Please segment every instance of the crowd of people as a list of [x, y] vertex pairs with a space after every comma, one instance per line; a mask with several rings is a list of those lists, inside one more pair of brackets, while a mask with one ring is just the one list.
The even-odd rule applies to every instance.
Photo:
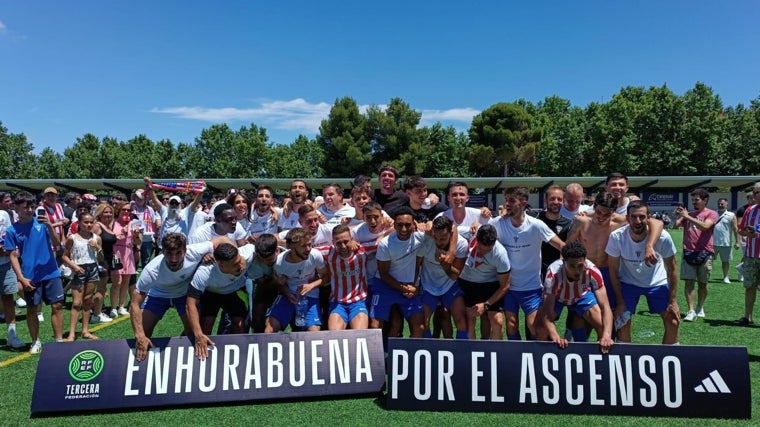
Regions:
[[[0, 214], [2, 301], [10, 349], [27, 349], [15, 328], [15, 306], [26, 308], [31, 354], [42, 352], [38, 323], [44, 320], [41, 303], [50, 305], [54, 340], [96, 339], [89, 326], [129, 315], [133, 327], [138, 361], [146, 357], [156, 325], [170, 310], [180, 316], [186, 335], [193, 337], [198, 358], [206, 358], [214, 334], [262, 333], [375, 328], [382, 329], [384, 338], [402, 335], [404, 320], [412, 337], [468, 338], [549, 340], [564, 348], [571, 341], [586, 341], [593, 330], [604, 354], [616, 342], [631, 342], [632, 318], [641, 296], [645, 296], [650, 312], [661, 315], [663, 326], [662, 344], [679, 344], [679, 323], [703, 317], [713, 257], [721, 256], [724, 280], [728, 282], [732, 250], [744, 244], [743, 280], [746, 291], [746, 312], [735, 324], [751, 325], [757, 286], [760, 282], [760, 208], [752, 202], [760, 195], [759, 182], [740, 216], [728, 211], [726, 199], [719, 199], [717, 212], [707, 208], [709, 193], [701, 188], [691, 192], [692, 211], [682, 205], [673, 212], [673, 228], [684, 227], [683, 251], [677, 250], [662, 220], [669, 215], [653, 215], [646, 203], [628, 194], [628, 178], [618, 173], [609, 174], [604, 188], [589, 201], [580, 184], [548, 187], [543, 195], [545, 208], [534, 213], [528, 206], [529, 188], [508, 187], [498, 211], [468, 206], [470, 190], [464, 182], [450, 182], [443, 203], [420, 176], [406, 177], [400, 190], [398, 170], [386, 164], [379, 171], [377, 190], [369, 177], [357, 176], [350, 191], [328, 183], [316, 198], [303, 180], [293, 179], [288, 194], [279, 202], [271, 188], [262, 184], [253, 191], [229, 189], [226, 195], [204, 205], [202, 190], [183, 197], [174, 192], [156, 190], [150, 179], [129, 198], [121, 193], [100, 201], [94, 195], [69, 193], [61, 199], [56, 187], [45, 188], [40, 200], [28, 191], [0, 195]], [[682, 317], [677, 301], [679, 277], [685, 282], [686, 314]], [[64, 336], [63, 303], [70, 292], [71, 312], [68, 334]], [[555, 324], [565, 307], [568, 311], [563, 335]], [[684, 254], [679, 271], [676, 260], [677, 251]], [[75, 334], [81, 315], [81, 334]]]

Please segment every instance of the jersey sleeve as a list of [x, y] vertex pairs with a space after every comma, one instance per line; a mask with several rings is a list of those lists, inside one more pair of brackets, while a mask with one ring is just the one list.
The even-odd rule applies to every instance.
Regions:
[[608, 240], [607, 244], [605, 248], [605, 252], [610, 256], [615, 257], [620, 257], [621, 253], [620, 241], [619, 239], [620, 233], [616, 232], [612, 232]]

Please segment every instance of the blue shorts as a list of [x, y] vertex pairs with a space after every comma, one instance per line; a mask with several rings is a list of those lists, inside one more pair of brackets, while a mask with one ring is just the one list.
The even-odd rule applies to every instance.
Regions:
[[[295, 306], [284, 295], [280, 294], [276, 298], [272, 306], [267, 313], [265, 317], [274, 317], [280, 324], [283, 330], [294, 320], [295, 312]], [[307, 329], [312, 326], [320, 326], [322, 325], [319, 313], [319, 299], [308, 297], [307, 299], [309, 304], [305, 318], [306, 322], [303, 328]]]
[[15, 273], [12, 268], [10, 262], [5, 264], [0, 264], [0, 295], [12, 295], [18, 292], [17, 277]]
[[503, 300], [503, 311], [517, 314], [519, 309], [522, 308], [523, 312], [528, 315], [538, 310], [542, 301], [542, 288], [536, 288], [538, 289], [527, 291], [515, 291], [509, 290]]
[[627, 311], [635, 313], [636, 307], [639, 300], [640, 296], [644, 295], [646, 297], [650, 313], [659, 314], [665, 311], [669, 303], [669, 285], [664, 285], [647, 288], [640, 287], [626, 283], [621, 283], [622, 292]]
[[351, 303], [330, 302], [330, 315], [334, 314], [339, 315], [346, 324], [348, 324], [358, 315], [362, 313], [369, 316], [365, 300], [362, 300]]
[[141, 307], [144, 310], [150, 311], [156, 315], [161, 319], [170, 307], [175, 307], [175, 308], [180, 316], [186, 316], [186, 296], [175, 298], [170, 298], [158, 297], [147, 295]]
[[80, 265], [85, 271], [81, 274], [74, 274], [70, 286], [73, 287], [80, 287], [88, 283], [96, 283], [100, 280], [97, 263], [93, 263], [91, 264], [86, 264]]
[[373, 278], [371, 288], [373, 290], [372, 301], [372, 305], [370, 313], [370, 318], [386, 321], [390, 320], [390, 312], [393, 305], [397, 305], [406, 319], [409, 319], [412, 315], [423, 312], [421, 296], [417, 296], [410, 298], [405, 297], [397, 290], [391, 288], [378, 278]]
[[446, 309], [451, 310], [451, 306], [457, 298], [463, 298], [464, 294], [459, 285], [455, 282], [448, 291], [441, 295], [437, 296], [424, 291], [422, 295], [422, 303], [434, 312], [439, 303], [443, 305]]
[[594, 306], [598, 304], [597, 300], [593, 292], [589, 291], [582, 297], [572, 305], [566, 305], [560, 301], [555, 302], [554, 310], [558, 320], [564, 307], [568, 307], [568, 310], [574, 313], [580, 317], [583, 317], [584, 314]]
[[57, 277], [55, 278], [35, 283], [34, 282], [35, 289], [32, 291], [24, 291], [24, 298], [28, 305], [28, 307], [40, 305], [42, 301], [49, 305], [55, 303], [64, 301], [64, 294], [61, 277]]

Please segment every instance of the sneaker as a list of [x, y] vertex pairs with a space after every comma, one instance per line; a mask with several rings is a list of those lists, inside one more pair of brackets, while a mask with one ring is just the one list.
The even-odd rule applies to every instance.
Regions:
[[689, 310], [685, 316], [683, 320], [689, 322], [691, 322], [695, 320], [696, 316], [696, 314], [694, 310]]
[[731, 282], [729, 278], [728, 277], [724, 277], [723, 282], [723, 283], [728, 284], [732, 283]]
[[44, 322], [45, 318], [43, 312], [39, 312], [38, 311], [37, 316], [39, 322]]
[[92, 318], [96, 319], [94, 323], [108, 323], [113, 321], [110, 316], [103, 312], [102, 312], [98, 315], [92, 314]]
[[119, 314], [116, 308], [114, 308], [110, 311], [109, 316], [111, 319], [118, 318]]
[[16, 306], [22, 308], [26, 307], [27, 305], [27, 303], [23, 298], [19, 297], [15, 302]]
[[699, 308], [696, 313], [696, 316], [699, 318], [703, 318], [705, 317], [705, 313], [703, 308]]
[[119, 315], [125, 316], [129, 316], [130, 315], [129, 311], [125, 308], [123, 307], [119, 307], [118, 311], [117, 311]]
[[26, 347], [26, 343], [20, 340], [15, 333], [9, 333], [7, 340], [7, 345], [12, 348], [10, 349], [18, 350]]
[[29, 353], [32, 354], [37, 354], [41, 353], [42, 349], [42, 345], [40, 341], [38, 339], [37, 341], [33, 342], [30, 348]]

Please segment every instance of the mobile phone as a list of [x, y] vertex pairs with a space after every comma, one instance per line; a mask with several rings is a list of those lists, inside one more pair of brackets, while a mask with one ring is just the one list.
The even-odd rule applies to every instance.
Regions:
[[43, 207], [37, 207], [35, 212], [38, 217], [46, 216], [47, 214], [46, 209]]

